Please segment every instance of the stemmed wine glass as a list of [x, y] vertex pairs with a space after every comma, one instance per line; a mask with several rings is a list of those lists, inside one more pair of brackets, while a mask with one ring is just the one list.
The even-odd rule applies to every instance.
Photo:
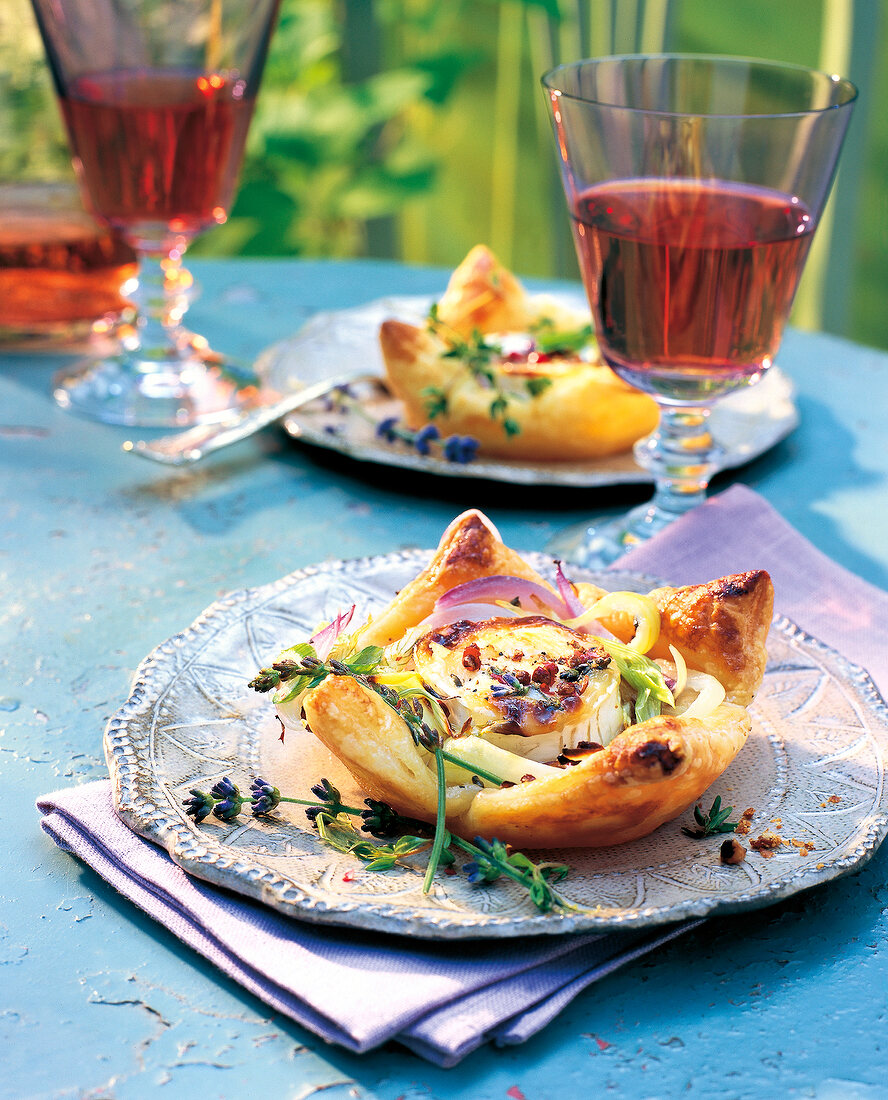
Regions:
[[206, 339], [183, 328], [190, 279], [180, 264], [186, 249], [196, 235], [227, 220], [264, 63], [281, 0], [32, 0], [85, 199], [96, 216], [116, 229], [140, 256], [138, 286], [128, 285], [123, 292], [137, 307], [134, 324], [121, 327], [119, 353], [75, 365], [55, 378], [54, 393], [60, 404], [106, 422], [145, 426], [187, 425], [219, 419], [255, 394], [255, 375], [211, 350]]
[[774, 359], [809, 248], [828, 193], [857, 91], [849, 81], [797, 66], [747, 59], [693, 55], [635, 55], [585, 60], [560, 66], [543, 76], [582, 276], [604, 359], [620, 377], [655, 398], [661, 411], [659, 429], [635, 445], [636, 460], [655, 475], [654, 499], [621, 519], [557, 539], [554, 549], [577, 564], [606, 564], [704, 500], [719, 454], [706, 425], [712, 403], [726, 393], [759, 380]]

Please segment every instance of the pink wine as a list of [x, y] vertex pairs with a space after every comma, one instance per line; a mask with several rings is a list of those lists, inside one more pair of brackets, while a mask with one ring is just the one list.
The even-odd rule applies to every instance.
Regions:
[[75, 156], [79, 159], [95, 211], [119, 229], [139, 235], [147, 224], [158, 224], [189, 237], [214, 224], [224, 221], [232, 198], [254, 102], [244, 94], [244, 83], [213, 74], [144, 70], [91, 73], [77, 78], [60, 100]]
[[600, 185], [580, 195], [574, 213], [575, 238], [584, 281], [595, 316], [601, 350], [609, 364], [632, 384], [647, 390], [699, 398], [718, 393], [766, 369], [777, 350], [811, 240], [815, 222], [800, 201], [775, 191], [719, 182], [638, 179]]

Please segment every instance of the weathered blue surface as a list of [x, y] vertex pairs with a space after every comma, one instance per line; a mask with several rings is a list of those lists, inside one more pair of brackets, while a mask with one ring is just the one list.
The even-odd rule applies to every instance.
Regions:
[[[455, 1070], [439, 1071], [394, 1047], [360, 1058], [325, 1045], [236, 987], [42, 836], [32, 802], [44, 791], [106, 775], [101, 746], [102, 726], [124, 698], [139, 659], [229, 589], [260, 584], [313, 561], [433, 544], [448, 520], [466, 505], [485, 508], [511, 544], [538, 549], [559, 527], [642, 498], [643, 492], [524, 494], [507, 486], [416, 478], [295, 447], [273, 429], [186, 472], [171, 472], [119, 451], [131, 431], [80, 421], [55, 408], [46, 394], [54, 361], [0, 355], [0, 820], [4, 844], [0, 877], [0, 1097], [120, 1098], [269, 1096], [422, 1100], [460, 1095], [474, 1100], [676, 1096], [868, 1098], [888, 1097], [888, 846], [862, 872], [762, 912], [718, 920], [592, 987], [534, 1041], [509, 1051], [479, 1051]], [[874, 583], [888, 587], [888, 355], [824, 337], [791, 333], [779, 361], [798, 386], [803, 427], [770, 454], [734, 475], [757, 489], [824, 552]], [[445, 276], [385, 264], [194, 263], [204, 290], [189, 319], [220, 347], [247, 356], [296, 329], [311, 309], [350, 306], [382, 294], [437, 291]]]

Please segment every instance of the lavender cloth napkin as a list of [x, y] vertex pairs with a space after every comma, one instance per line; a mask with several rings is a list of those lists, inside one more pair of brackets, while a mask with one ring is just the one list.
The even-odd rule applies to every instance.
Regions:
[[377, 935], [296, 921], [188, 875], [162, 850], [131, 831], [114, 813], [109, 781], [100, 781], [44, 796], [38, 802], [42, 827], [60, 847], [77, 855], [131, 901], [273, 1008], [325, 1039], [361, 1053], [394, 1038], [436, 1064], [451, 1066], [488, 1039], [504, 1046], [522, 1042], [548, 1023], [582, 988], [620, 966], [670, 940], [700, 922], [686, 922], [650, 933], [624, 932], [607, 935], [548, 936], [491, 941], [429, 942]]
[[767, 569], [775, 586], [775, 610], [868, 671], [883, 696], [888, 696], [888, 593], [855, 576], [818, 551], [757, 494], [743, 485], [735, 485], [680, 519], [655, 538], [624, 555], [616, 567], [661, 577], [674, 584], [691, 584], [750, 569]]
[[[40, 798], [43, 828], [63, 848], [80, 857], [125, 896], [273, 1008], [327, 1040], [361, 1053], [394, 1038], [437, 1065], [451, 1066], [487, 1040], [502, 1045], [521, 1043], [546, 1025], [586, 986], [701, 922], [686, 922], [653, 932], [450, 943], [413, 941], [294, 921], [186, 875], [163, 851], [130, 831], [114, 814], [109, 782], [97, 782]], [[648, 544], [626, 555], [618, 565], [683, 584], [754, 568], [767, 568], [776, 582], [778, 610], [870, 671], [884, 693], [888, 683], [888, 596], [840, 568], [818, 552], [752, 491], [737, 485], [674, 524]]]

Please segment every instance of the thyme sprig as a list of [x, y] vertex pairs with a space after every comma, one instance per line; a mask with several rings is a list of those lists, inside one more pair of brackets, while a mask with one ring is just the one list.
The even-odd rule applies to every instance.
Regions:
[[[443, 340], [448, 349], [440, 354], [442, 358], [459, 360], [479, 386], [490, 391], [492, 396], [488, 411], [491, 419], [500, 421], [507, 436], [513, 436], [521, 432], [520, 424], [508, 415], [510, 402], [516, 395], [510, 393], [502, 386], [500, 374], [494, 369], [494, 363], [502, 358], [502, 349], [499, 345], [486, 339], [480, 330], [475, 329], [467, 339], [440, 319], [437, 302], [432, 304], [428, 316], [428, 330]], [[439, 388], [433, 388], [427, 396], [426, 413], [431, 420], [447, 411], [447, 396]], [[533, 395], [532, 389], [528, 389], [528, 395]]]
[[488, 841], [480, 837], [475, 838], [474, 845], [455, 836], [452, 843], [475, 856], [474, 860], [463, 867], [471, 883], [494, 882], [504, 874], [527, 888], [531, 899], [543, 913], [555, 909], [578, 909], [575, 905], [568, 901], [553, 888], [551, 883], [561, 881], [569, 874], [569, 866], [546, 862], [535, 864], [523, 852], [510, 850], [509, 846], [494, 838]]
[[542, 353], [551, 356], [560, 356], [577, 355], [594, 342], [594, 331], [590, 322], [573, 329], [557, 329], [552, 318], [543, 317], [530, 326], [536, 348]]
[[681, 832], [694, 839], [701, 839], [711, 835], [735, 832], [738, 822], [727, 821], [735, 807], [721, 808], [721, 796], [716, 796], [708, 813], [703, 813], [701, 804], [697, 804], [694, 809], [694, 818], [697, 823], [697, 828], [682, 826]]
[[[349, 676], [376, 694], [404, 720], [415, 744], [434, 755], [437, 797], [435, 828], [429, 843], [427, 825], [402, 816], [386, 803], [367, 798], [364, 810], [343, 804], [339, 790], [324, 778], [311, 788], [317, 802], [284, 796], [277, 787], [260, 777], [253, 779], [250, 796], [244, 796], [227, 776], [208, 793], [193, 788], [185, 803], [186, 813], [199, 823], [211, 813], [228, 823], [234, 820], [248, 801], [255, 817], [269, 814], [282, 802], [303, 805], [324, 842], [363, 861], [370, 870], [386, 870], [429, 847], [429, 857], [422, 892], [429, 893], [439, 865], [455, 861], [450, 848], [455, 845], [475, 857], [467, 867], [471, 882], [492, 882], [504, 875], [523, 885], [539, 910], [575, 908], [555, 891], [549, 882], [561, 880], [568, 872], [566, 865], [535, 864], [522, 853], [513, 853], [500, 841], [477, 838], [475, 845], [451, 835], [445, 825], [446, 801], [445, 760], [500, 787], [502, 779], [465, 761], [442, 747], [451, 730], [439, 696], [415, 674], [384, 669], [385, 650], [372, 646], [335, 658], [320, 659], [309, 641], [289, 648], [276, 662], [260, 671], [249, 684], [256, 691], [267, 692], [289, 684], [286, 694], [275, 698], [278, 703], [293, 701], [301, 692], [314, 688], [330, 675]], [[380, 846], [360, 836], [347, 817], [361, 816], [362, 830], [380, 839], [393, 838], [392, 843]]]

